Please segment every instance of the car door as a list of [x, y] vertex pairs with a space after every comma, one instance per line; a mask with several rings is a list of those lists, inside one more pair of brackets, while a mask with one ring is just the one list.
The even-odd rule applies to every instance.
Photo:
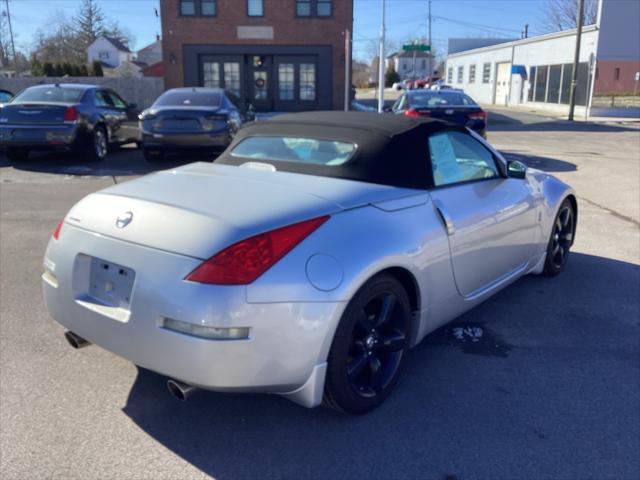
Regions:
[[111, 90], [106, 90], [111, 100], [111, 101], [118, 113], [118, 117], [120, 121], [120, 125], [119, 127], [121, 143], [125, 143], [135, 141], [138, 139], [138, 112], [135, 106], [126, 102], [117, 94]]
[[435, 187], [429, 192], [448, 233], [452, 265], [458, 292], [465, 297], [473, 297], [489, 291], [525, 269], [533, 254], [537, 215], [535, 195], [526, 179], [509, 178], [505, 174], [505, 169], [493, 152], [468, 132], [452, 129], [433, 134], [429, 137], [429, 151]]
[[119, 131], [121, 122], [120, 113], [115, 108], [106, 90], [96, 90], [94, 94], [94, 106], [98, 112], [100, 117], [106, 125], [108, 132], [108, 138], [110, 143], [119, 143], [121, 132]]

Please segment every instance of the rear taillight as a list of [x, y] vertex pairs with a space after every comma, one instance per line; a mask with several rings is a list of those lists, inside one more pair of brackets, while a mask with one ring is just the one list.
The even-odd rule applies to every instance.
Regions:
[[78, 117], [78, 112], [76, 108], [72, 106], [66, 108], [63, 119], [64, 123], [74, 123], [77, 121]]
[[188, 275], [185, 280], [201, 283], [225, 285], [245, 285], [253, 282], [330, 218], [330, 216], [324, 216], [276, 229], [238, 242], [223, 250], [204, 262]]
[[483, 111], [479, 112], [475, 112], [469, 113], [467, 114], [467, 118], [471, 120], [477, 120], [486, 121], [487, 117], [487, 113]]
[[61, 230], [64, 222], [64, 219], [59, 222], [52, 235], [52, 236], [54, 240], [58, 240], [60, 235]]
[[406, 116], [414, 117], [429, 116], [428, 112], [420, 112], [414, 109], [410, 108], [404, 112], [405, 117]]

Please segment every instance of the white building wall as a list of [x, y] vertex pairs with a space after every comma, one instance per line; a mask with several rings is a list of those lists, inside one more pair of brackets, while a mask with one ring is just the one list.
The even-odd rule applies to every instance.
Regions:
[[[451, 67], [453, 75], [451, 84], [455, 87], [463, 89], [478, 102], [484, 104], [505, 103], [499, 99], [496, 102], [496, 75], [499, 63], [507, 63], [511, 65], [524, 65], [528, 75], [532, 66], [573, 63], [576, 37], [575, 30], [568, 31], [530, 38], [455, 54], [447, 57], [445, 72], [446, 83], [449, 83], [448, 72]], [[534, 80], [529, 78], [523, 79], [520, 75], [512, 74], [510, 88], [507, 84], [509, 105], [517, 105], [522, 101], [527, 104], [527, 93]], [[580, 62], [587, 62], [596, 51], [598, 40], [598, 30], [591, 25], [583, 30]], [[489, 82], [483, 84], [483, 66], [486, 62], [491, 65]], [[566, 105], [538, 103], [541, 108], [564, 110]], [[469, 82], [469, 65], [476, 65], [475, 82]], [[463, 81], [458, 83], [457, 72], [459, 66], [463, 67]]]

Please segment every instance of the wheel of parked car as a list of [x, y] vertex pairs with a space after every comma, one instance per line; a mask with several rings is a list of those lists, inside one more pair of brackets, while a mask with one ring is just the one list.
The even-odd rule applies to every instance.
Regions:
[[151, 162], [159, 161], [163, 160], [164, 156], [164, 152], [161, 150], [152, 150], [147, 148], [143, 148], [143, 155], [146, 161]]
[[26, 160], [29, 156], [29, 152], [30, 153], [28, 149], [24, 149], [12, 148], [12, 149], [7, 150], [6, 155], [11, 161], [18, 162]]
[[564, 268], [568, 259], [575, 232], [576, 219], [572, 202], [565, 198], [559, 209], [554, 222], [547, 250], [547, 254], [543, 273], [547, 276], [554, 276], [560, 273]]
[[106, 132], [103, 127], [98, 125], [94, 129], [91, 141], [84, 151], [84, 159], [88, 162], [96, 162], [104, 160], [108, 152], [108, 141]]
[[400, 282], [390, 275], [382, 274], [371, 279], [358, 291], [346, 308], [336, 331], [329, 356], [324, 396], [324, 401], [327, 406], [349, 414], [363, 414], [369, 412], [383, 402], [397, 382], [409, 347], [410, 321], [410, 303], [406, 292]]

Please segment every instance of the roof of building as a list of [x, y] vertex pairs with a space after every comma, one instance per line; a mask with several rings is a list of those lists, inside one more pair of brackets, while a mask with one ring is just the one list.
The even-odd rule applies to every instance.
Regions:
[[120, 51], [129, 53], [131, 52], [129, 48], [123, 43], [118, 39], [112, 37], [106, 36], [102, 36], [102, 39], [103, 38], [110, 42], [116, 49]]
[[278, 161], [275, 166], [281, 171], [348, 179], [406, 188], [430, 188], [434, 181], [424, 167], [425, 159], [429, 159], [428, 144], [424, 139], [431, 133], [445, 128], [464, 130], [460, 127], [436, 120], [377, 113], [326, 111], [279, 115], [267, 121], [253, 122], [245, 126], [237, 133], [231, 146], [215, 162], [223, 164], [240, 165], [253, 159], [234, 156], [230, 153], [238, 143], [249, 137], [257, 136], [294, 137], [347, 142], [357, 145], [356, 153], [343, 165], [326, 165], [306, 163], [302, 161]]
[[[559, 32], [555, 32], [547, 34], [525, 38], [498, 44], [461, 51], [448, 55], [449, 58], [466, 55], [472, 53], [477, 53], [527, 44], [532, 43], [575, 35], [577, 34], [577, 28], [565, 30]], [[599, 29], [596, 25], [589, 25], [584, 27], [583, 26], [582, 35]]]

